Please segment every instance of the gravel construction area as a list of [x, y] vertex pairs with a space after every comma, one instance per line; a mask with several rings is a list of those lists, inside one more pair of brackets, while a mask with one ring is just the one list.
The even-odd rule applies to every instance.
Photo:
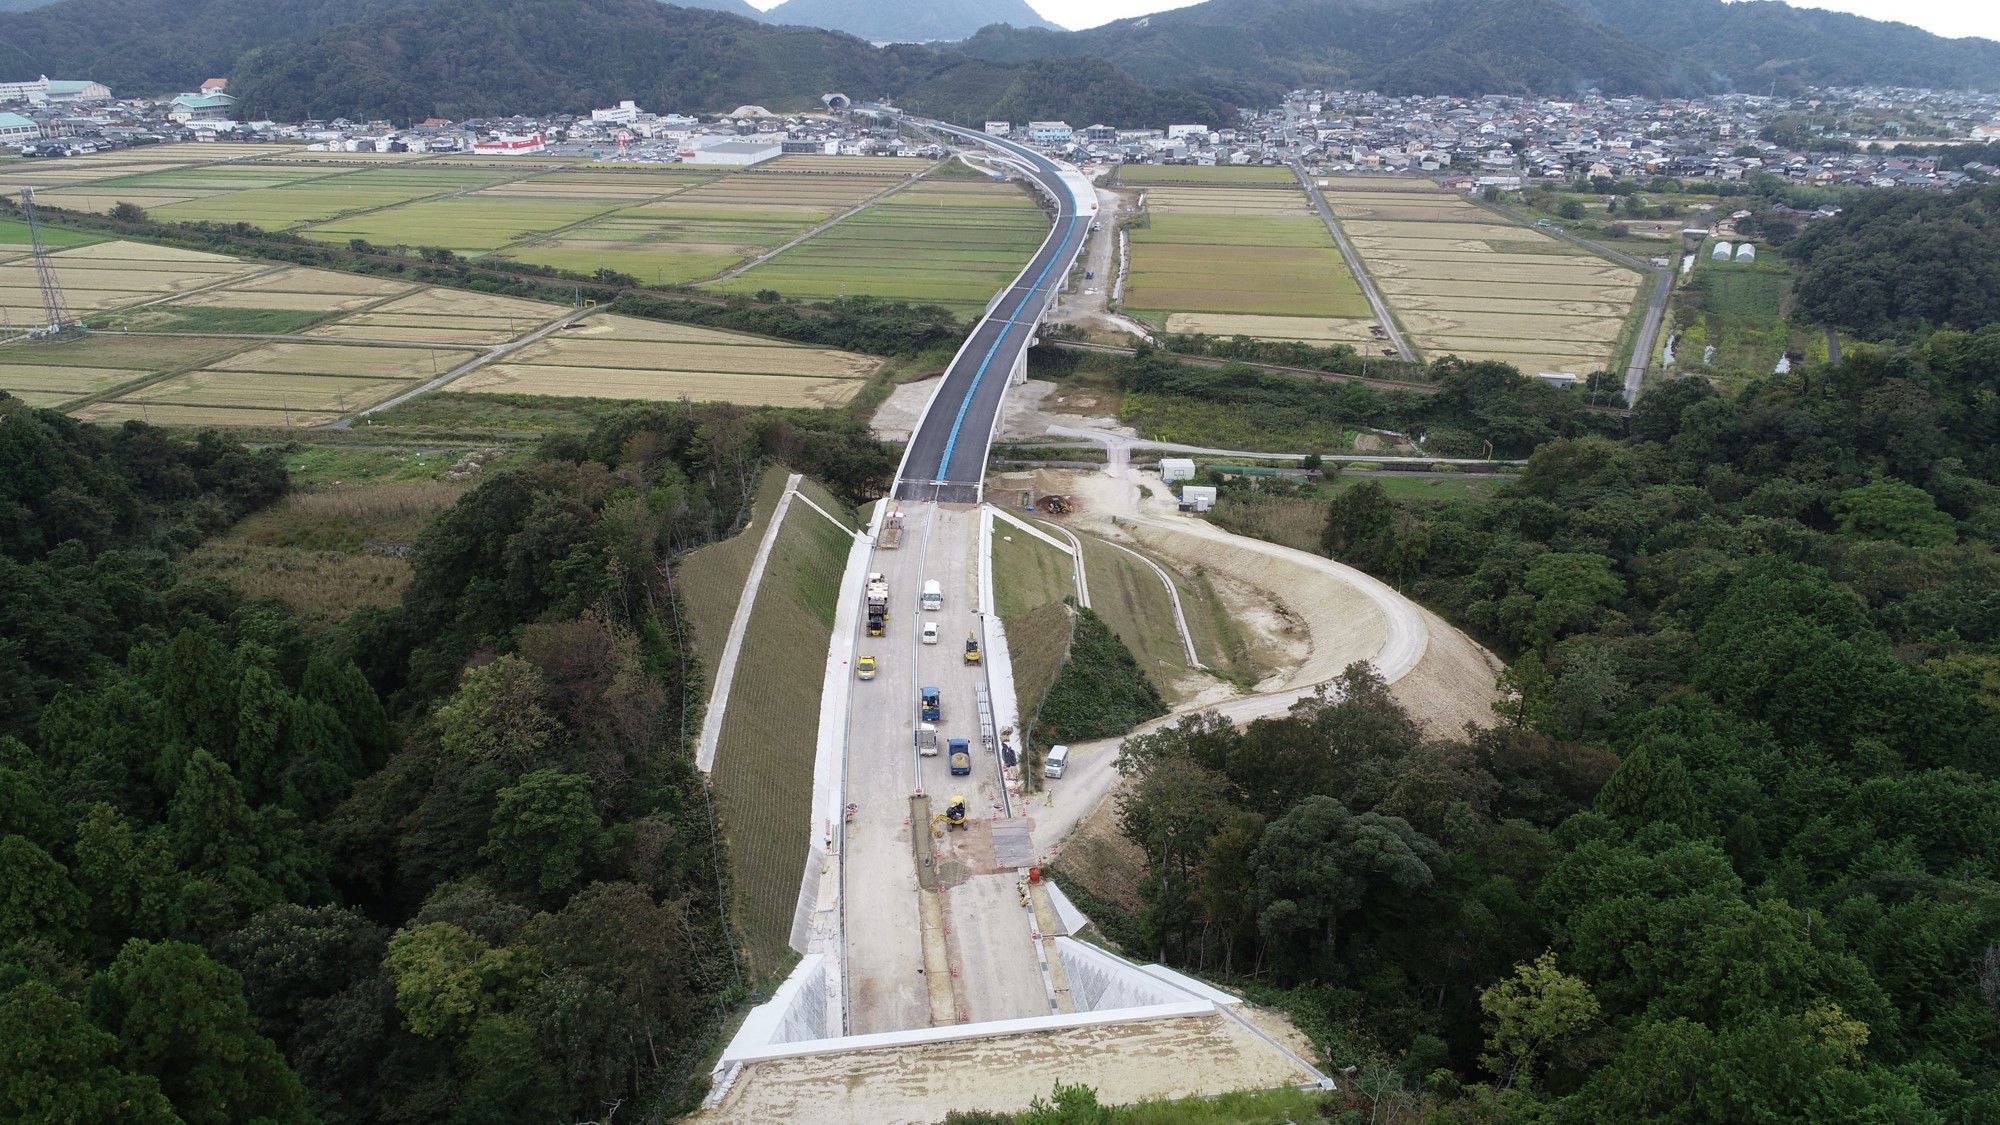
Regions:
[[[1008, 391], [995, 441], [1002, 442], [1048, 439], [1050, 425], [1103, 429], [1137, 439], [1138, 431], [1120, 425], [1114, 417], [1084, 417], [1051, 409], [1050, 396], [1059, 389], [1057, 384], [1042, 380], [1031, 380]], [[871, 424], [876, 438], [893, 442], [907, 441], [937, 384], [936, 376], [899, 385], [877, 409]], [[1053, 438], [1057, 443], [1075, 441], [1070, 438]]]
[[747, 1065], [718, 1107], [695, 1114], [689, 1121], [720, 1123], [812, 1122], [821, 1125], [930, 1125], [957, 1108], [1013, 1112], [1028, 1109], [1031, 1098], [1048, 1095], [1056, 1082], [1091, 1084], [1103, 1104], [1129, 1104], [1147, 1098], [1173, 1098], [1306, 1083], [1314, 1077], [1238, 1020], [1220, 1015], [1101, 1025], [1012, 1036], [760, 1062]]

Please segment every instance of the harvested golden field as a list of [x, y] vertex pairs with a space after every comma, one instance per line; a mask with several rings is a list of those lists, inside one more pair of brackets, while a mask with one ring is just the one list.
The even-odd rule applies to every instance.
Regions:
[[643, 200], [670, 195], [708, 181], [712, 176], [695, 173], [644, 171], [563, 171], [543, 174], [492, 186], [481, 192], [486, 195], [516, 195]]
[[1268, 189], [1217, 189], [1162, 187], [1145, 191], [1147, 210], [1162, 214], [1227, 215], [1309, 215], [1313, 213], [1310, 203], [1296, 187], [1275, 187]]
[[[1388, 191], [1354, 189], [1329, 200], [1349, 213], [1364, 209], [1384, 217], [1341, 220], [1362, 259], [1418, 346], [1430, 355], [1447, 354], [1512, 363], [1525, 372], [1558, 371], [1583, 374], [1609, 366], [1642, 281], [1637, 273], [1533, 229], [1503, 224], [1456, 198], [1410, 194], [1406, 205]], [[1422, 208], [1434, 212], [1426, 217], [1414, 216]]]
[[209, 370], [318, 375], [344, 375], [381, 379], [408, 379], [442, 373], [473, 357], [477, 353], [461, 350], [275, 342], [264, 344], [210, 365]]
[[[108, 242], [70, 248], [50, 256], [70, 309], [79, 313], [101, 311], [222, 282], [234, 276], [269, 269], [267, 265], [242, 262], [220, 256], [126, 242]], [[41, 324], [44, 318], [38, 280], [31, 259], [22, 257], [0, 264], [0, 303], [10, 324]]]
[[1497, 281], [1530, 285], [1636, 284], [1636, 276], [1626, 269], [1603, 259], [1592, 257], [1547, 258], [1534, 265], [1490, 261], [1489, 257], [1455, 261], [1429, 259], [1386, 261], [1370, 269], [1378, 279], [1405, 278], [1427, 280]]
[[273, 374], [212, 368], [171, 377], [148, 385], [138, 391], [120, 397], [120, 402], [162, 405], [258, 408], [345, 412], [375, 403], [404, 388], [406, 381], [355, 376]]
[[525, 324], [542, 324], [561, 316], [570, 310], [556, 305], [496, 295], [451, 289], [430, 288], [379, 307], [379, 311], [444, 315], [518, 318]]
[[831, 211], [845, 210], [893, 186], [895, 181], [876, 177], [803, 176], [746, 172], [708, 182], [675, 195], [674, 202], [719, 203], [748, 206], [799, 206]]
[[503, 343], [521, 332], [509, 330], [504, 324], [497, 328], [439, 326], [435, 327], [383, 325], [371, 322], [363, 314], [305, 330], [303, 335], [336, 340], [386, 341], [463, 346], [479, 346]]
[[362, 308], [382, 298], [370, 295], [315, 293], [293, 291], [241, 289], [231, 287], [208, 290], [174, 299], [170, 304], [179, 307], [221, 307], [315, 311], [342, 311]]
[[535, 365], [689, 370], [836, 378], [866, 378], [881, 365], [877, 358], [830, 349], [745, 347], [729, 343], [642, 342], [582, 338], [568, 333], [546, 337], [510, 357], [514, 362]]
[[1580, 317], [1605, 317], [1622, 319], [1628, 310], [1629, 302], [1617, 301], [1513, 299], [1433, 295], [1402, 294], [1397, 297], [1396, 306], [1405, 314], [1433, 311], [1526, 315], [1568, 315]]
[[661, 401], [719, 401], [739, 404], [822, 408], [843, 405], [857, 393], [863, 383], [854, 379], [828, 379], [716, 372], [492, 364], [480, 368], [444, 387], [443, 392], [480, 392]]
[[1607, 344], [1615, 340], [1622, 326], [1622, 319], [1611, 317], [1580, 317], [1556, 315], [1524, 315], [1490, 312], [1454, 312], [1404, 310], [1401, 319], [1406, 330], [1421, 336], [1464, 337], [1537, 341], [1566, 340], [1580, 343]]
[[794, 348], [800, 346], [771, 338], [613, 314], [596, 314], [582, 321], [585, 327], [564, 332], [570, 338], [728, 344], [750, 347]]
[[1436, 194], [1442, 190], [1434, 183], [1424, 178], [1390, 175], [1334, 175], [1316, 178], [1317, 184], [1328, 191], [1401, 192], [1415, 194]]
[[804, 155], [794, 154], [781, 156], [764, 167], [778, 173], [805, 173], [877, 176], [906, 176], [916, 174], [930, 168], [933, 162], [917, 158], [901, 157], [871, 157]]
[[387, 296], [408, 291], [414, 288], [410, 283], [379, 278], [301, 267], [295, 267], [253, 277], [230, 286], [231, 291], [257, 290], [290, 292]]
[[1367, 328], [1375, 321], [1364, 318], [1323, 318], [1242, 314], [1176, 313], [1167, 317], [1167, 331], [1174, 333], [1202, 333], [1215, 336], [1243, 335], [1261, 339], [1315, 343], [1366, 343], [1373, 339]]
[[23, 366], [0, 366], [0, 389], [35, 406], [52, 406], [92, 394], [100, 393], [149, 374], [143, 370], [75, 366], [59, 367]]
[[140, 420], [157, 425], [184, 426], [228, 426], [310, 428], [339, 420], [339, 412], [203, 406], [155, 405], [138, 402], [111, 401], [96, 403], [71, 413], [81, 421], [104, 423]]
[[1629, 302], [1636, 289], [1636, 284], [1585, 282], [1577, 284], [1519, 283], [1500, 281], [1463, 281], [1438, 279], [1382, 278], [1377, 281], [1384, 293], [1392, 295], [1407, 294], [1467, 298], [1497, 298], [1556, 301], [1592, 301]]

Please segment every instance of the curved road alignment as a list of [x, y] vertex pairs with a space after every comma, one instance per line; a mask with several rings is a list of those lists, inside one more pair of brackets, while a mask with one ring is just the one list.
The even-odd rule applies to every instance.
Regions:
[[1055, 202], [1057, 215], [1049, 236], [1010, 286], [997, 296], [946, 369], [906, 447], [894, 491], [896, 499], [975, 503], [980, 499], [989, 447], [1009, 377], [1023, 356], [1088, 233], [1088, 215], [1095, 214], [1096, 200], [1082, 201], [1061, 167], [1025, 147], [936, 122], [921, 124], [997, 150], [1007, 161], [1025, 164], [1034, 183]]

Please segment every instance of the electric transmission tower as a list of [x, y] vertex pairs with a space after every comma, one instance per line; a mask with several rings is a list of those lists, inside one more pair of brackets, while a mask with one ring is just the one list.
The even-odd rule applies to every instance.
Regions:
[[51, 337], [68, 335], [79, 330], [82, 326], [73, 319], [66, 306], [53, 264], [49, 260], [48, 251], [43, 239], [34, 202], [32, 188], [22, 187], [22, 206], [31, 241], [33, 259], [47, 319], [47, 325], [43, 334]]

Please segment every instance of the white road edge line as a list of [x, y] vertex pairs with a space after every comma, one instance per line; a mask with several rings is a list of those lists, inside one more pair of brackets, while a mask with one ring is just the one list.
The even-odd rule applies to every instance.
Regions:
[[756, 553], [732, 621], [705, 712], [697, 755], [697, 766], [705, 774], [711, 773], [732, 683], [751, 612], [761, 586], [762, 577], [776, 538], [803, 474], [789, 474], [784, 493], [774, 510]]

